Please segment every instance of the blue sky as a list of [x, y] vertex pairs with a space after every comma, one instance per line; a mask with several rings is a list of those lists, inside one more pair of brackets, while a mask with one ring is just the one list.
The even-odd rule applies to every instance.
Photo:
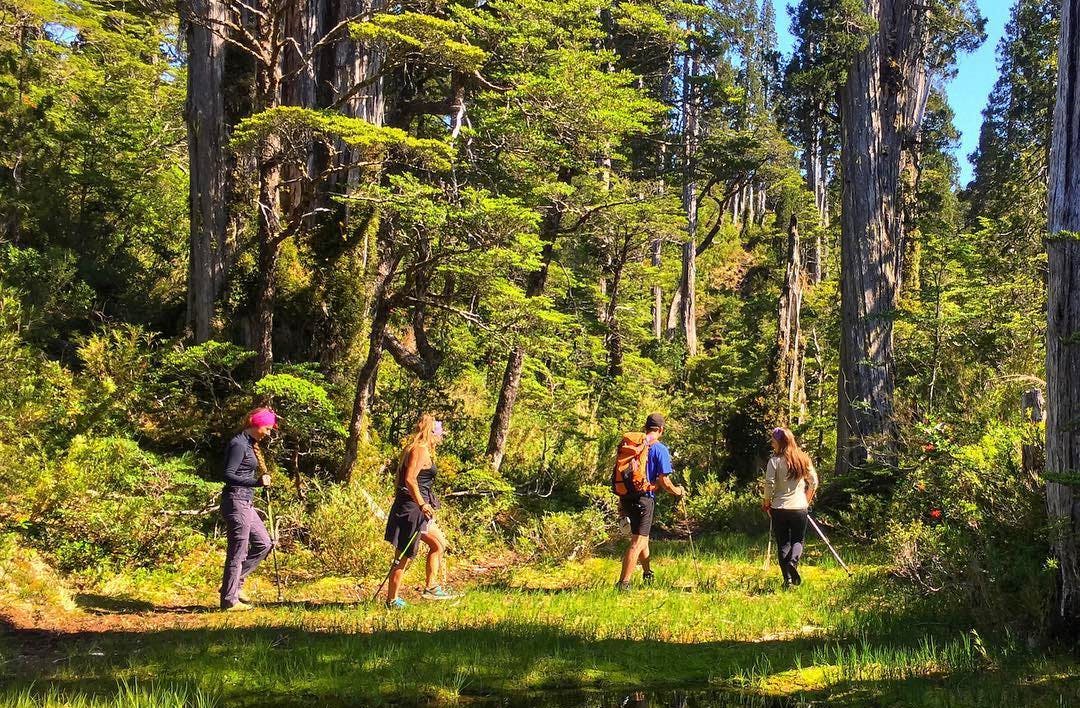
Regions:
[[[982, 118], [981, 114], [997, 76], [995, 61], [995, 50], [1008, 19], [1012, 4], [1010, 0], [976, 0], [981, 12], [987, 20], [986, 30], [987, 39], [974, 53], [962, 56], [959, 61], [957, 77], [946, 87], [950, 103], [956, 115], [956, 125], [961, 133], [961, 143], [957, 153], [961, 173], [960, 184], [965, 185], [971, 178], [972, 168], [967, 158], [976, 148]], [[775, 0], [777, 7], [777, 26], [780, 49], [790, 57], [793, 40], [789, 31], [790, 18], [786, 10], [786, 0]]]

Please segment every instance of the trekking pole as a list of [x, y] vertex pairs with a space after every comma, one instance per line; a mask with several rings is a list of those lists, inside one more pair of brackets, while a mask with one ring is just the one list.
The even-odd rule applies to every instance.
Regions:
[[698, 559], [691, 529], [691, 522], [685, 506], [685, 495], [679, 500], [679, 506], [683, 513], [694, 566], [695, 580], [695, 586], [698, 587], [701, 583]]
[[853, 574], [841, 558], [813, 518], [808, 513], [807, 517], [809, 522], [816, 532], [828, 547], [834, 557], [847, 573], [848, 577]]
[[278, 603], [283, 602], [283, 595], [277, 555], [276, 551], [278, 543], [278, 532], [275, 518], [272, 511], [271, 494], [269, 487], [264, 487], [264, 491], [267, 505], [267, 519], [270, 526], [271, 541], [272, 541], [271, 553], [273, 560], [276, 590]]
[[394, 560], [388, 572], [369, 601], [374, 602], [377, 598], [383, 587], [387, 582], [393, 571], [397, 568], [405, 554], [411, 547], [416, 538], [420, 532], [419, 527], [414, 533], [405, 546]]

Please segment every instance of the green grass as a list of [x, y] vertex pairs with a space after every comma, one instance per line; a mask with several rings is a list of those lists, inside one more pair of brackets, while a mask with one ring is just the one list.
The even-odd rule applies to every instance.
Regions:
[[[296, 602], [240, 614], [209, 613], [184, 616], [175, 625], [141, 631], [107, 631], [65, 638], [51, 653], [27, 652], [17, 636], [0, 653], [10, 693], [0, 693], [0, 705], [62, 705], [66, 695], [74, 706], [143, 705], [121, 691], [164, 691], [160, 705], [178, 705], [373, 704], [400, 699], [454, 703], [501, 695], [530, 696], [529, 704], [540, 704], [535, 692], [695, 688], [729, 689], [751, 697], [789, 697], [797, 702], [826, 701], [831, 705], [1080, 705], [1080, 669], [1070, 657], [1032, 652], [1006, 635], [980, 635], [965, 623], [963, 608], [910, 596], [881, 568], [852, 558], [855, 575], [850, 578], [816, 547], [810, 549], [803, 588], [781, 593], [774, 562], [767, 573], [760, 568], [764, 541], [726, 535], [699, 542], [694, 555], [686, 542], [654, 543], [655, 586], [617, 595], [610, 587], [618, 570], [618, 558], [609, 555], [559, 567], [516, 567], [488, 576], [457, 602], [416, 604], [396, 614], [374, 604], [349, 602], [315, 604]], [[293, 588], [290, 598], [306, 597], [305, 588]], [[406, 580], [415, 586], [420, 569], [414, 568]]]

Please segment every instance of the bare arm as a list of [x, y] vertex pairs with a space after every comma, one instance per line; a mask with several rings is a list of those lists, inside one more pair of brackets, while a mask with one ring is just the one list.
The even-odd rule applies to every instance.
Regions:
[[678, 486], [673, 484], [670, 479], [670, 475], [662, 474], [657, 477], [657, 486], [669, 493], [675, 496], [682, 496], [685, 492], [682, 486]]
[[416, 447], [412, 447], [409, 451], [407, 457], [404, 478], [404, 483], [410, 494], [415, 502], [428, 517], [432, 516], [433, 511], [423, 498], [418, 485], [417, 478], [419, 472], [423, 465], [424, 459], [423, 453]]

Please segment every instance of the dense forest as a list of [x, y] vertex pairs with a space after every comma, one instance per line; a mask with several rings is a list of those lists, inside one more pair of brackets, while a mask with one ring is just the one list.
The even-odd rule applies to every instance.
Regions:
[[816, 508], [835, 533], [872, 548], [912, 593], [943, 598], [1037, 642], [1080, 621], [1080, 508], [1073, 497], [1080, 454], [1075, 332], [1080, 314], [1080, 10], [1076, 0], [1017, 0], [997, 51], [998, 79], [985, 110], [970, 184], [960, 184], [957, 131], [945, 92], [959, 57], [985, 41], [985, 22], [973, 0], [802, 0], [788, 8], [795, 44], [789, 57], [779, 50], [774, 0], [407, 0], [141, 0], [4, 0], [0, 5], [0, 518], [6, 543], [33, 551], [73, 582], [91, 585], [122, 571], [181, 569], [222, 552], [217, 505], [224, 445], [252, 405], [271, 405], [283, 418], [269, 449], [281, 533], [279, 554], [292, 578], [323, 572], [380, 577], [390, 553], [381, 536], [399, 447], [421, 412], [432, 411], [449, 431], [438, 457], [445, 526], [457, 558], [504, 556], [558, 562], [600, 548], [618, 529], [608, 478], [618, 437], [661, 410], [687, 503], [660, 509], [662, 532], [761, 531], [760, 482], [773, 426], [790, 426], [814, 460], [822, 480]]

